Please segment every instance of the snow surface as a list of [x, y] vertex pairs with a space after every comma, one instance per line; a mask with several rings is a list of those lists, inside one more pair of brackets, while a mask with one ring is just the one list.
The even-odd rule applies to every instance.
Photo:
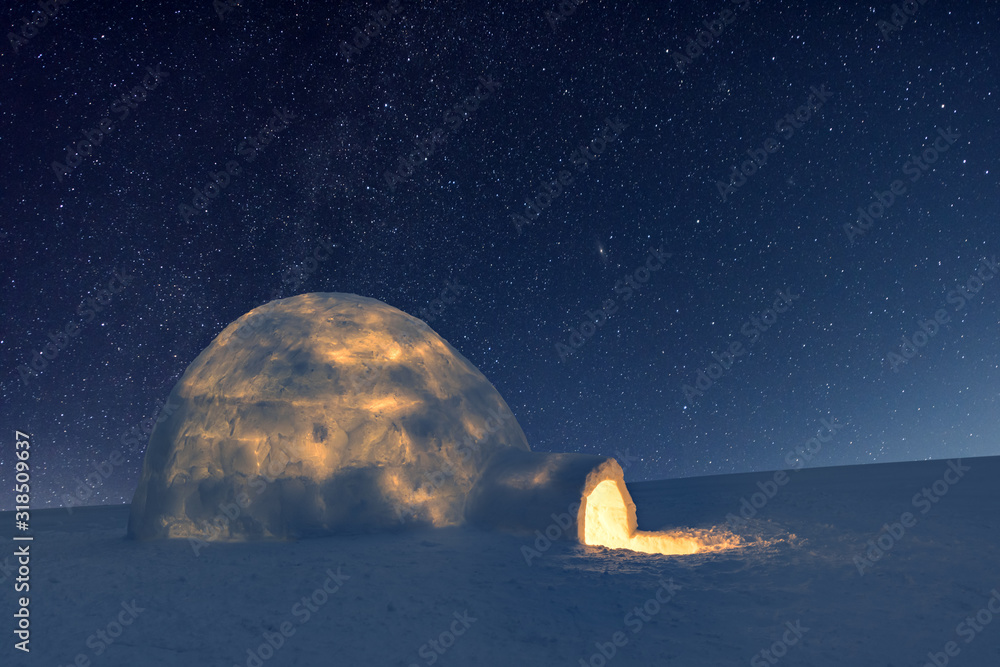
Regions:
[[[31, 589], [32, 651], [29, 656], [13, 650], [12, 619], [5, 613], [0, 665], [69, 665], [81, 653], [95, 666], [330, 665], [441, 666], [601, 665], [595, 645], [625, 639], [606, 665], [771, 665], [758, 653], [786, 637], [797, 639], [777, 665], [919, 667], [952, 640], [959, 651], [949, 665], [987, 667], [1000, 664], [1000, 618], [971, 633], [963, 619], [984, 609], [1000, 583], [1000, 458], [963, 459], [968, 470], [944, 483], [948, 461], [935, 461], [787, 471], [788, 482], [737, 532], [756, 543], [743, 548], [684, 556], [657, 556], [589, 547], [561, 541], [549, 546], [521, 537], [463, 526], [369, 535], [325, 537], [292, 542], [214, 543], [195, 554], [188, 540], [138, 542], [124, 539], [129, 506], [35, 511]], [[629, 484], [642, 529], [705, 528], [721, 525], [774, 474], [756, 473]], [[855, 562], [885, 524], [897, 523], [906, 511], [917, 520], [861, 577]], [[143, 610], [107, 650], [95, 633], [106, 628], [133, 602]], [[246, 652], [262, 645], [262, 633], [280, 633], [283, 623], [292, 633], [272, 656], [258, 664]], [[301, 600], [326, 585], [334, 591], [305, 618]], [[0, 514], [0, 538], [11, 546], [12, 512]], [[0, 605], [13, 609], [12, 576], [0, 586]], [[644, 620], [632, 610], [646, 604], [659, 610]], [[524, 548], [541, 547], [528, 565]], [[938, 502], [919, 499], [925, 487]], [[804, 633], [799, 640], [786, 623]]]

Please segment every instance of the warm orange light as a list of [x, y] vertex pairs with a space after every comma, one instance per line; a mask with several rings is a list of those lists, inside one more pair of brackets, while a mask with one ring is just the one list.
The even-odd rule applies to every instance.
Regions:
[[598, 484], [586, 498], [584, 522], [584, 544], [592, 546], [602, 546], [614, 549], [625, 549], [645, 553], [671, 555], [692, 554], [704, 551], [715, 551], [742, 546], [740, 538], [723, 529], [707, 530], [681, 530], [658, 532], [631, 530], [629, 526], [629, 510], [615, 480], [606, 479]]
[[628, 548], [630, 535], [627, 524], [627, 511], [625, 502], [614, 481], [606, 479], [596, 486], [586, 500], [585, 523], [585, 544], [613, 548]]
[[[476, 367], [419, 320], [378, 301], [341, 293], [313, 293], [271, 302], [236, 320], [191, 363], [171, 394], [170, 403], [181, 403], [174, 417], [156, 424], [130, 518], [130, 534], [137, 537], [188, 536], [219, 540], [354, 531], [366, 523], [375, 530], [415, 525], [451, 526], [465, 522], [465, 498], [480, 476], [481, 468], [495, 453], [509, 449], [530, 451], [523, 433], [502, 397]], [[222, 507], [239, 509], [235, 518]]]

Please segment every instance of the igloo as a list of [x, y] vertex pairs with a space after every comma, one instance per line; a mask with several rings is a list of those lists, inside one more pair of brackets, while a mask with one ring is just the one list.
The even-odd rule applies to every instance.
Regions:
[[[128, 535], [135, 539], [188, 538], [211, 541], [281, 539], [426, 526], [450, 526], [467, 522], [486, 528], [528, 533], [546, 531], [568, 540], [653, 552], [663, 546], [636, 528], [636, 513], [619, 464], [611, 457], [533, 452], [506, 402], [477, 368], [420, 320], [377, 300], [344, 293], [312, 293], [269, 302], [233, 322], [192, 362], [169, 395], [176, 411], [153, 429], [129, 516]], [[698, 546], [674, 535], [670, 553], [692, 553]]]

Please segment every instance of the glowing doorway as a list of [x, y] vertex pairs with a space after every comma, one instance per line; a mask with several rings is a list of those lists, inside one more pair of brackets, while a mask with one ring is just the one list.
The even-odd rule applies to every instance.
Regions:
[[704, 551], [715, 551], [740, 546], [741, 539], [727, 531], [718, 533], [711, 531], [690, 531], [678, 530], [666, 532], [639, 531], [635, 528], [634, 505], [623, 494], [617, 481], [606, 479], [598, 484], [585, 499], [583, 540], [585, 545], [606, 547], [613, 549], [626, 549], [643, 553], [673, 555], [692, 554]]

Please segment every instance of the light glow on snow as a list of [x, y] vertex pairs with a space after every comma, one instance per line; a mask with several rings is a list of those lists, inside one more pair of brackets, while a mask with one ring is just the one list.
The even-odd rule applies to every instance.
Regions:
[[584, 544], [592, 546], [602, 546], [613, 549], [626, 549], [642, 553], [672, 555], [694, 554], [704, 551], [718, 551], [742, 545], [740, 538], [724, 530], [700, 531], [681, 530], [658, 532], [630, 530], [628, 508], [616, 481], [608, 479], [599, 483], [585, 499]]

